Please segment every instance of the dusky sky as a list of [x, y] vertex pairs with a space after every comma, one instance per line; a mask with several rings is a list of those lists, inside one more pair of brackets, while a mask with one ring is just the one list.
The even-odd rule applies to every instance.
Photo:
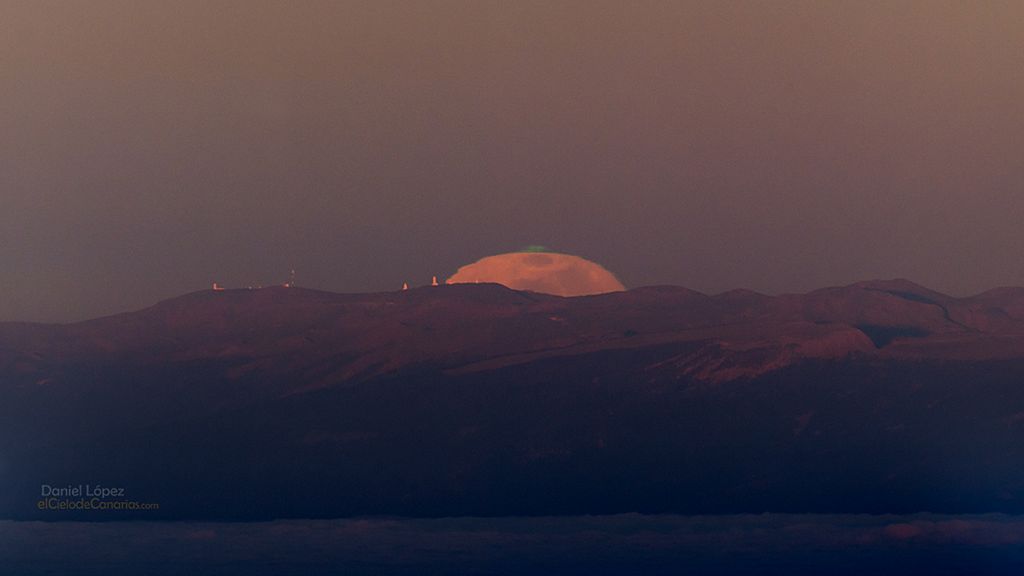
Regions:
[[230, 287], [284, 282], [294, 267], [300, 285], [338, 291], [378, 291], [428, 283], [484, 256], [539, 244], [600, 262], [630, 287], [671, 283], [710, 293], [742, 287], [775, 294], [875, 278], [905, 277], [958, 296], [1024, 280], [1024, 3], [926, 0], [837, 2], [405, 1], [89, 1], [6, 0], [0, 4], [0, 263], [5, 273], [0, 320], [69, 321], [138, 308], [219, 282]]

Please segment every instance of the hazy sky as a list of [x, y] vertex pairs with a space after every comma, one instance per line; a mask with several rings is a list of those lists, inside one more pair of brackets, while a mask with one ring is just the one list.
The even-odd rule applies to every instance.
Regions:
[[743, 287], [770, 293], [797, 291], [873, 278], [906, 277], [956, 295], [1024, 281], [1024, 2], [861, 1], [755, 2], [494, 1], [304, 2], [0, 0], [0, 267], [0, 320], [66, 321], [137, 308], [217, 282], [230, 286], [282, 282], [294, 267], [301, 285], [339, 291], [378, 291], [425, 283], [486, 255], [538, 243], [595, 260], [615, 272], [626, 285], [676, 284], [707, 292]]

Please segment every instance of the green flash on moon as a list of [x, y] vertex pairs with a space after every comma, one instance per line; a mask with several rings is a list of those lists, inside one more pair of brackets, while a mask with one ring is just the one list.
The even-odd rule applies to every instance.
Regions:
[[490, 256], [462, 267], [445, 282], [449, 284], [489, 282], [502, 284], [510, 288], [564, 296], [578, 296], [622, 291], [626, 288], [613, 274], [598, 264], [577, 256], [548, 251], [544, 246], [529, 246], [521, 251]]

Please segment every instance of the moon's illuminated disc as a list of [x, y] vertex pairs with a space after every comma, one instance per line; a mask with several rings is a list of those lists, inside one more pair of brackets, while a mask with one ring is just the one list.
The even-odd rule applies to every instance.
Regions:
[[563, 296], [576, 296], [621, 291], [625, 289], [621, 282], [610, 272], [598, 264], [573, 255], [549, 252], [514, 252], [487, 257], [462, 267], [446, 281], [450, 284], [457, 283], [492, 282], [498, 283], [517, 290], [526, 290]]

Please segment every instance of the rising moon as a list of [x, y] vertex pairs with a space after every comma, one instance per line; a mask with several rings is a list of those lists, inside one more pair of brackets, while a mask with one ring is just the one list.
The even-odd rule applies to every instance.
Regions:
[[551, 252], [524, 251], [501, 254], [487, 257], [462, 267], [445, 282], [450, 284], [459, 283], [489, 282], [498, 283], [516, 290], [524, 290], [563, 296], [578, 296], [622, 291], [626, 288], [613, 274], [597, 263], [573, 255]]

